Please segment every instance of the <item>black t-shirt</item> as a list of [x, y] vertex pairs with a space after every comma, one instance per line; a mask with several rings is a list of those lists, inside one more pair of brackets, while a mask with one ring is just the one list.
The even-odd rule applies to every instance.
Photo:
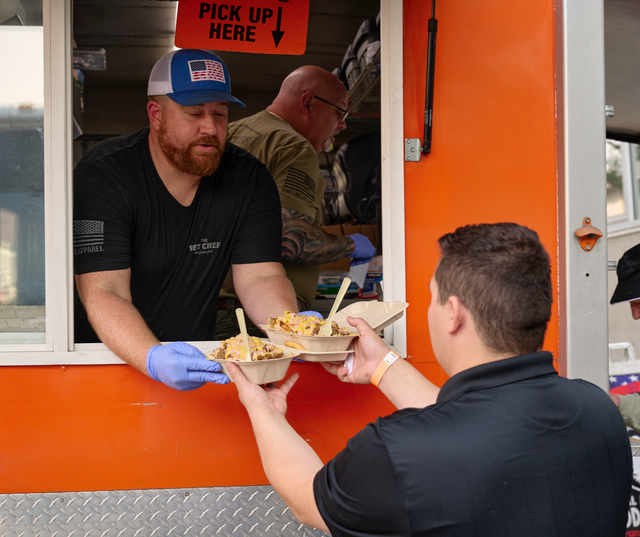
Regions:
[[559, 377], [554, 369], [550, 352], [541, 352], [502, 360], [468, 369], [449, 379], [440, 391], [436, 404], [422, 409], [404, 409], [370, 424], [348, 442], [347, 447], [317, 473], [314, 482], [314, 495], [318, 509], [333, 537], [352, 536], [525, 537], [617, 537], [625, 534], [632, 473], [630, 445], [622, 417], [606, 393], [588, 382]]
[[[131, 290], [133, 303], [160, 341], [213, 340], [217, 313], [218, 293], [231, 264], [280, 262], [281, 232], [280, 202], [276, 186], [266, 167], [257, 158], [229, 143], [214, 175], [203, 177], [191, 206], [184, 207], [170, 194], [155, 170], [148, 147], [148, 127], [133, 134], [107, 140], [91, 149], [74, 169], [74, 273], [79, 274], [101, 271], [131, 269]], [[76, 300], [76, 342], [94, 342], [99, 340], [89, 325], [83, 306]]]

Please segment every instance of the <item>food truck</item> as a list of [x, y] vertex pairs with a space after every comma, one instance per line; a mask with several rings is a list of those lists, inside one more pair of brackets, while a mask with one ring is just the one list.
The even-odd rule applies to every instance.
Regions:
[[[428, 283], [438, 258], [437, 238], [459, 226], [483, 222], [515, 221], [537, 231], [551, 258], [555, 305], [543, 348], [554, 353], [559, 374], [588, 380], [607, 390], [609, 371], [608, 300], [612, 274], [609, 270], [605, 139], [634, 144], [640, 131], [636, 110], [625, 96], [637, 69], [630, 57], [640, 24], [640, 10], [626, 0], [444, 0], [249, 0], [198, 3], [198, 18], [208, 17], [206, 39], [229, 67], [234, 94], [248, 105], [246, 110], [231, 109], [230, 121], [257, 112], [270, 103], [285, 75], [300, 65], [317, 64], [344, 77], [351, 96], [349, 124], [326, 159], [328, 225], [365, 227], [378, 244], [379, 268], [368, 279], [376, 285], [349, 299], [407, 303], [405, 314], [383, 330], [386, 342], [438, 386], [448, 378], [433, 357], [427, 327]], [[73, 327], [74, 292], [72, 222], [73, 166], [87, 149], [100, 140], [146, 126], [146, 80], [155, 61], [174, 48], [181, 27], [181, 46], [189, 46], [197, 20], [180, 17], [180, 2], [145, 0], [6, 0], [0, 7], [2, 86], [0, 90], [0, 432], [0, 535], [320, 535], [324, 532], [300, 524], [266, 482], [248, 417], [233, 385], [207, 385], [192, 392], [177, 392], [137, 372], [100, 344], [75, 344]], [[341, 384], [318, 364], [300, 362], [289, 366], [301, 376], [289, 399], [288, 420], [324, 461], [331, 459], [366, 424], [395, 410], [375, 387]], [[347, 202], [349, 173], [336, 153], [361, 136], [372, 144], [366, 154], [378, 154], [376, 188], [359, 199], [374, 203], [366, 219]], [[628, 244], [635, 232], [631, 224], [617, 232]], [[193, 342], [207, 354], [216, 342]], [[278, 44], [259, 36], [282, 33]], [[364, 34], [368, 40], [363, 53], [355, 46]], [[332, 306], [330, 292], [315, 307]], [[242, 21], [238, 14], [251, 10], [253, 22]]]

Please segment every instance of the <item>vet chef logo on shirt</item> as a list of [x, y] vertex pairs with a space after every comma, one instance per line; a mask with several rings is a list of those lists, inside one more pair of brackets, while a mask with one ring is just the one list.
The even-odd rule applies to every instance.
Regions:
[[203, 238], [200, 243], [193, 244], [189, 246], [190, 251], [195, 255], [209, 254], [213, 252], [214, 249], [220, 248], [220, 242], [209, 242], [207, 238]]

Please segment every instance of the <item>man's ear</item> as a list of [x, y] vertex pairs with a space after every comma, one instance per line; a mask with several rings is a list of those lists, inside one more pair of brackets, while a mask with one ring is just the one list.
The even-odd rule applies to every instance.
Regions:
[[310, 115], [311, 104], [313, 100], [313, 93], [310, 91], [305, 91], [300, 98], [300, 106], [302, 113], [306, 116]]
[[448, 319], [447, 330], [452, 334], [456, 332], [465, 325], [469, 311], [461, 300], [456, 296], [450, 296], [448, 299]]
[[155, 131], [159, 130], [160, 121], [162, 114], [162, 107], [157, 101], [151, 100], [147, 104], [147, 109], [150, 125]]

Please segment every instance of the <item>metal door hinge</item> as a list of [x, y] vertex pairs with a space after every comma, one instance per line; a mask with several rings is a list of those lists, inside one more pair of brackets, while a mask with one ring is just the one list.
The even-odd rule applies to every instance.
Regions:
[[405, 141], [405, 161], [416, 162], [420, 160], [421, 152], [422, 154], [421, 140], [416, 138], [406, 138]]

